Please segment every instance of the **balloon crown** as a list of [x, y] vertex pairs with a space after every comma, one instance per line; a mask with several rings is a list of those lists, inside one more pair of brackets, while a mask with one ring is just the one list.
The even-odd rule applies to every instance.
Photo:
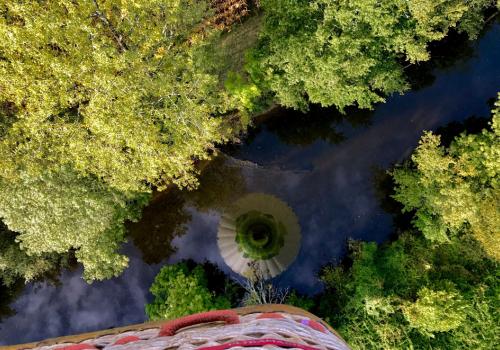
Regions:
[[238, 250], [242, 252], [245, 258], [256, 260], [265, 260], [277, 256], [284, 244], [285, 236], [287, 234], [285, 226], [270, 214], [262, 213], [256, 210], [252, 210], [239, 216], [236, 220], [236, 233], [235, 240], [238, 245]]

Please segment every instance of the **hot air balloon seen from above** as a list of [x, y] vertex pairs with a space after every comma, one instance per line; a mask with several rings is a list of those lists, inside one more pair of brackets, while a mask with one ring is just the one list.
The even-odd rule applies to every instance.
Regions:
[[226, 264], [235, 272], [246, 277], [257, 273], [265, 278], [272, 278], [284, 271], [295, 259], [299, 251], [301, 238], [298, 220], [292, 209], [283, 201], [272, 195], [261, 193], [252, 193], [246, 195], [235, 202], [230, 208], [226, 209], [221, 218], [217, 238], [220, 252]]

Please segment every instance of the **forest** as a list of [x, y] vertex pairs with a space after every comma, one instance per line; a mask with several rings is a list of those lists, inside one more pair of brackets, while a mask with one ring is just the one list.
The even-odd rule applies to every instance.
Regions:
[[[500, 2], [492, 0], [386, 0], [268, 0], [252, 1], [158, 0], [26, 1], [4, 0], [0, 7], [0, 294], [6, 300], [26, 283], [55, 279], [65, 269], [83, 266], [82, 278], [89, 283], [118, 277], [129, 267], [129, 258], [121, 247], [132, 238], [127, 225], [140, 220], [144, 209], [163, 193], [192, 191], [198, 188], [204, 169], [224, 148], [242, 141], [259, 123], [258, 116], [278, 105], [302, 113], [314, 108], [334, 108], [340, 116], [351, 110], [374, 110], [392, 96], [410, 93], [415, 86], [411, 71], [435, 59], [430, 48], [453, 35], [461, 35], [473, 42], [480, 37], [484, 27], [496, 20]], [[487, 126], [478, 132], [463, 131], [446, 140], [436, 132], [426, 131], [408, 159], [385, 170], [389, 188], [385, 194], [395, 208], [394, 221], [405, 221], [404, 229], [396, 228], [393, 237], [384, 243], [349, 240], [347, 257], [323, 267], [318, 277], [324, 290], [311, 296], [292, 291], [282, 301], [307, 309], [331, 323], [354, 349], [493, 349], [500, 333], [498, 266], [500, 239], [500, 95], [496, 96]], [[150, 288], [155, 300], [145, 307], [149, 319], [170, 318], [201, 311], [259, 303], [212, 266], [185, 262], [163, 267]], [[223, 290], [213, 284], [214, 279], [227, 286]]]

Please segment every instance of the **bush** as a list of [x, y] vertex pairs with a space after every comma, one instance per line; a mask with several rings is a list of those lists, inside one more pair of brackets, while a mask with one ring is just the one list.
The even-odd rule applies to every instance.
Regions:
[[498, 294], [500, 284], [496, 276], [500, 271], [496, 263], [489, 258], [474, 239], [469, 236], [452, 239], [449, 244], [435, 245], [416, 233], [404, 233], [395, 242], [379, 246], [374, 243], [358, 243], [352, 245], [352, 267], [325, 267], [321, 277], [327, 290], [319, 297], [313, 311], [331, 323], [345, 338], [353, 349], [400, 349], [409, 348], [422, 349], [426, 348], [443, 349], [490, 349], [495, 347], [500, 321], [498, 313]]
[[[170, 265], [164, 266], [157, 275], [150, 289], [151, 293], [155, 296], [152, 303], [146, 305], [145, 310], [150, 320], [172, 319], [191, 314], [217, 309], [227, 309], [232, 307], [231, 300], [234, 299], [232, 294], [234, 289], [223, 287], [227, 293], [222, 293], [220, 289], [218, 294], [214, 292], [214, 287], [210, 288], [205, 269], [218, 269], [211, 264], [197, 265], [190, 261]], [[232, 282], [226, 279], [224, 284], [232, 285]]]

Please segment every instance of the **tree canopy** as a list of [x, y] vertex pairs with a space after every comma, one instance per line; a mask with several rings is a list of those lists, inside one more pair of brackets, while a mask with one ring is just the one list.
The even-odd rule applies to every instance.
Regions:
[[0, 215], [9, 228], [18, 233], [16, 241], [20, 243], [10, 247], [12, 262], [17, 261], [12, 254], [19, 253], [19, 247], [30, 257], [29, 261], [38, 261], [33, 267], [38, 270], [46, 255], [64, 254], [70, 250], [75, 250], [76, 259], [84, 265], [84, 278], [90, 280], [108, 278], [119, 275], [127, 265], [128, 258], [117, 253], [119, 246], [124, 240], [124, 221], [136, 218], [142, 205], [148, 200], [149, 194], [132, 196], [110, 188], [91, 178], [83, 178], [70, 169], [57, 173], [46, 174], [33, 178], [25, 173], [19, 182], [10, 182], [0, 179]]
[[82, 176], [95, 176], [114, 188], [124, 191], [148, 191], [152, 185], [161, 188], [170, 183], [187, 186], [197, 183], [193, 174], [193, 159], [206, 157], [206, 152], [214, 143], [226, 139], [230, 130], [220, 117], [227, 105], [225, 96], [217, 86], [217, 78], [205, 73], [193, 59], [192, 51], [199, 43], [194, 30], [209, 12], [205, 1], [187, 0], [138, 0], [125, 2], [120, 0], [75, 2], [69, 0], [20, 2], [9, 0], [0, 4], [0, 101], [2, 118], [0, 140], [0, 176], [10, 181], [18, 179], [23, 172], [38, 175], [68, 166]]
[[498, 263], [499, 174], [499, 143], [500, 101], [496, 102], [492, 117], [491, 130], [483, 130], [474, 134], [463, 133], [455, 137], [447, 149], [440, 146], [439, 137], [430, 133], [425, 134], [409, 162], [393, 171], [395, 197], [414, 218], [415, 229], [403, 230], [393, 241], [378, 245], [373, 242], [350, 242], [350, 256], [340, 264], [325, 267], [320, 275], [326, 289], [314, 298], [310, 310], [330, 322], [354, 349], [490, 349], [496, 346], [500, 329]]
[[492, 130], [484, 130], [478, 134], [463, 134], [453, 140], [449, 148], [440, 147], [440, 137], [429, 132], [424, 134], [409, 163], [403, 167], [394, 170], [393, 174], [396, 185], [395, 199], [402, 203], [405, 211], [415, 211], [414, 225], [430, 240], [440, 242], [448, 241], [452, 236], [464, 231], [470, 231], [482, 244], [485, 250], [496, 259], [500, 259], [500, 190], [500, 101], [497, 100], [491, 124]]
[[[51, 260], [73, 251], [84, 267], [84, 278], [89, 280], [109, 278], [118, 275], [127, 265], [128, 258], [116, 252], [124, 238], [123, 223], [136, 217], [152, 188], [162, 189], [173, 183], [181, 187], [196, 185], [194, 161], [206, 157], [215, 143], [226, 139], [232, 131], [223, 116], [230, 100], [218, 86], [218, 77], [206, 73], [193, 54], [204, 41], [197, 29], [211, 12], [206, 2], [197, 0], [149, 1], [94, 0], [76, 2], [69, 0], [23, 2], [8, 0], [0, 4], [0, 177], [0, 217], [17, 237], [2, 237], [1, 269], [5, 283], [16, 276], [28, 280], [48, 269]], [[211, 36], [207, 27], [201, 34]]]
[[279, 103], [287, 106], [306, 110], [309, 101], [326, 106], [334, 105], [341, 109], [347, 106], [356, 105], [362, 108], [369, 108], [389, 94], [406, 90], [408, 86], [405, 80], [404, 65], [429, 60], [428, 43], [445, 37], [451, 28], [468, 33], [470, 38], [475, 38], [483, 24], [483, 11], [494, 4], [493, 0], [452, 1], [412, 0], [408, 1], [392, 0], [385, 1], [367, 0], [262, 0], [264, 26], [257, 48], [250, 53], [247, 66], [251, 78], [263, 91], [270, 90], [275, 93]]
[[394, 242], [379, 246], [375, 243], [356, 243], [352, 245], [352, 267], [331, 267], [324, 270], [322, 276], [326, 289], [318, 298], [319, 302], [315, 312], [329, 321], [342, 334], [353, 349], [490, 349], [496, 347], [500, 321], [498, 311], [498, 266], [484, 252], [475, 240], [469, 236], [454, 239], [448, 244], [437, 245], [414, 233], [405, 233]]
[[206, 268], [217, 269], [214, 265], [205, 264], [205, 266], [184, 262], [171, 265], [164, 266], [157, 275], [150, 289], [155, 298], [152, 303], [146, 305], [146, 313], [150, 320], [172, 319], [187, 315], [215, 309], [224, 309], [231, 308], [231, 293], [235, 288], [231, 288], [232, 282], [227, 279], [223, 280], [222, 284], [228, 284], [221, 289], [227, 288], [231, 291], [220, 292], [216, 294], [215, 288], [209, 288], [209, 282], [207, 277]]
[[48, 253], [43, 253], [31, 256], [26, 253], [26, 251], [21, 249], [19, 243], [15, 241], [16, 233], [9, 231], [4, 224], [0, 221], [0, 294], [8, 289], [16, 286], [20, 280], [28, 282], [41, 278], [54, 272], [58, 272], [60, 267], [67, 266], [68, 258], [66, 254]]

